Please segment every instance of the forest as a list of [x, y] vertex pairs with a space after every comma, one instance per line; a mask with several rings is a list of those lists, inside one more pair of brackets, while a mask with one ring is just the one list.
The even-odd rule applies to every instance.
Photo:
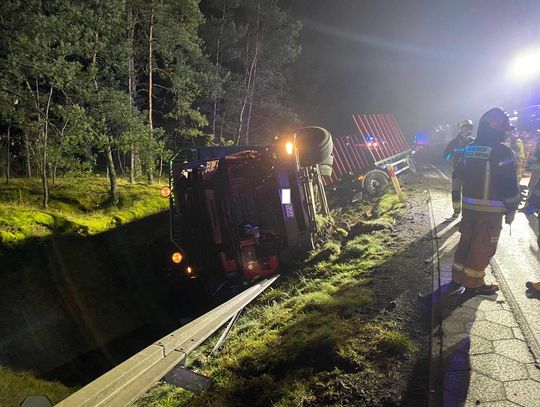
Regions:
[[43, 207], [48, 207], [50, 185], [59, 177], [99, 174], [108, 176], [110, 187], [108, 204], [113, 205], [118, 201], [117, 177], [124, 177], [131, 183], [144, 181], [150, 183], [167, 170], [167, 161], [178, 149], [204, 145], [245, 145], [268, 142], [277, 134], [299, 126], [299, 119], [291, 106], [290, 83], [295, 61], [302, 51], [298, 41], [302, 25], [276, 0], [74, 0], [8, 0], [3, 2], [0, 14], [0, 171], [6, 184], [18, 177], [38, 178], [42, 187]]

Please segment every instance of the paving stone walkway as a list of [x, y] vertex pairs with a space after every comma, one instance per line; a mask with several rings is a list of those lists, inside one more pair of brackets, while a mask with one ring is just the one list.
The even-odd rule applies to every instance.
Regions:
[[[432, 397], [433, 405], [446, 407], [469, 406], [503, 407], [509, 406], [540, 407], [540, 371], [537, 367], [521, 330], [503, 292], [499, 291], [497, 295], [487, 296], [453, 295], [450, 300], [443, 299], [435, 318], [432, 347], [432, 372], [439, 371], [439, 376], [432, 381], [433, 392], [440, 393]], [[451, 269], [454, 251], [459, 239], [459, 220], [444, 223], [444, 217], [452, 213], [449, 195], [435, 190], [431, 191], [434, 216], [439, 234], [440, 269], [441, 285], [451, 281]], [[487, 271], [486, 283], [498, 283], [490, 267]], [[438, 289], [439, 281], [435, 277], [433, 290]]]

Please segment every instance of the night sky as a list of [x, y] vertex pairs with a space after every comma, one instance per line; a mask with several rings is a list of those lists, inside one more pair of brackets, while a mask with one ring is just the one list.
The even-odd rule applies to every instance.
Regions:
[[407, 134], [429, 129], [433, 124], [446, 123], [456, 124], [460, 120], [470, 118], [476, 123], [483, 112], [494, 106], [502, 106], [509, 111], [531, 103], [525, 99], [533, 95], [531, 82], [521, 84], [508, 74], [512, 57], [524, 49], [540, 45], [540, 0], [472, 0], [468, 1], [386, 0], [292, 0], [291, 5], [294, 15], [304, 23], [300, 41], [303, 49], [295, 76], [296, 109], [306, 123], [323, 125], [339, 136], [352, 129], [351, 114], [357, 113], [393, 112]]

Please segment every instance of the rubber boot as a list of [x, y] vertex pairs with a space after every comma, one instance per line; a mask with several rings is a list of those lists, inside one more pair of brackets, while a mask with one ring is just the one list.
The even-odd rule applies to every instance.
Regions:
[[481, 295], [492, 295], [499, 291], [499, 286], [495, 284], [484, 284], [483, 286], [472, 289], [478, 294]]
[[526, 287], [536, 292], [536, 293], [540, 293], [540, 282], [535, 283], [530, 281], [526, 283]]

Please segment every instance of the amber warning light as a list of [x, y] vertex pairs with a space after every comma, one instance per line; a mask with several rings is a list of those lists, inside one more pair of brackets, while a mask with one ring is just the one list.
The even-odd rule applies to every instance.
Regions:
[[162, 197], [167, 198], [171, 195], [171, 190], [168, 186], [164, 186], [161, 190], [160, 192]]
[[178, 252], [175, 252], [171, 257], [172, 261], [177, 264], [181, 263], [183, 258], [182, 254]]
[[288, 155], [292, 155], [293, 153], [293, 143], [291, 141], [287, 141], [285, 145], [286, 152]]

